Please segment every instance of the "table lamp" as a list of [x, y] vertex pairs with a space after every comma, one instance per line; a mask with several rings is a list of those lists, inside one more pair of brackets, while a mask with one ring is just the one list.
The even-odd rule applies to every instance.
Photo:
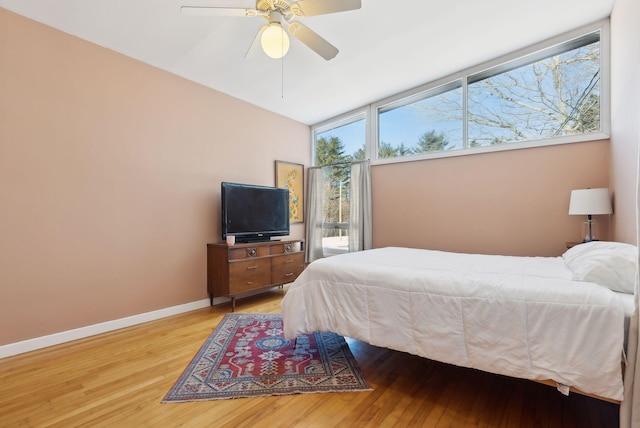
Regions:
[[584, 189], [572, 190], [570, 200], [569, 215], [587, 215], [586, 230], [583, 242], [588, 242], [597, 240], [594, 235], [593, 226], [594, 221], [591, 215], [599, 215], [612, 214], [612, 208], [607, 188], [588, 188]]

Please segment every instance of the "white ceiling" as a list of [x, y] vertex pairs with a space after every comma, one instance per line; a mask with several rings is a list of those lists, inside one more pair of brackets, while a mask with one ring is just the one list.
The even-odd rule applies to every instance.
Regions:
[[293, 38], [289, 52], [282, 61], [270, 59], [258, 49], [245, 60], [244, 55], [264, 21], [260, 18], [199, 16], [181, 15], [180, 5], [195, 5], [255, 7], [253, 0], [0, 0], [0, 6], [63, 31], [306, 124], [313, 124], [392, 95], [609, 16], [614, 0], [362, 0], [362, 10], [299, 19], [341, 50], [335, 59], [326, 61]]

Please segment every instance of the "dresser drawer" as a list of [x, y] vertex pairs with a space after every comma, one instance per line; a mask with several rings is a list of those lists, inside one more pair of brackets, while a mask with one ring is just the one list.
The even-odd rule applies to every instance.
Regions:
[[229, 294], [232, 295], [259, 288], [270, 285], [271, 281], [271, 259], [267, 258], [238, 261], [229, 262]]
[[303, 272], [304, 266], [302, 265], [292, 266], [292, 267], [288, 269], [274, 270], [272, 273], [272, 283], [277, 285], [284, 284], [292, 282]]
[[293, 282], [300, 274], [304, 268], [304, 253], [294, 253], [273, 257], [272, 260], [272, 277], [271, 279], [273, 284], [281, 284]]
[[289, 269], [293, 266], [304, 266], [304, 253], [293, 253], [279, 256], [272, 257], [272, 268], [275, 272], [275, 270], [285, 269]]

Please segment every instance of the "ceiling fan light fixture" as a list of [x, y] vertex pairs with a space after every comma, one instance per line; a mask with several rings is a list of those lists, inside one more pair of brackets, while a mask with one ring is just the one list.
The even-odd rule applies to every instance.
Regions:
[[282, 58], [288, 52], [290, 43], [289, 38], [279, 22], [271, 22], [263, 32], [261, 36], [261, 45], [265, 54], [272, 58], [277, 59]]

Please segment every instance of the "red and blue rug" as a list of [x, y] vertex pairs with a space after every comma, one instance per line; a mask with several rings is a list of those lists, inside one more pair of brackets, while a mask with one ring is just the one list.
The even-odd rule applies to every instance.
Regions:
[[283, 336], [283, 322], [280, 314], [253, 314], [229, 313], [221, 322], [201, 348], [175, 384], [162, 401], [163, 403], [196, 401], [304, 393], [347, 392], [371, 390], [363, 376], [344, 338], [334, 333], [322, 332], [298, 336], [297, 341], [286, 341]]

